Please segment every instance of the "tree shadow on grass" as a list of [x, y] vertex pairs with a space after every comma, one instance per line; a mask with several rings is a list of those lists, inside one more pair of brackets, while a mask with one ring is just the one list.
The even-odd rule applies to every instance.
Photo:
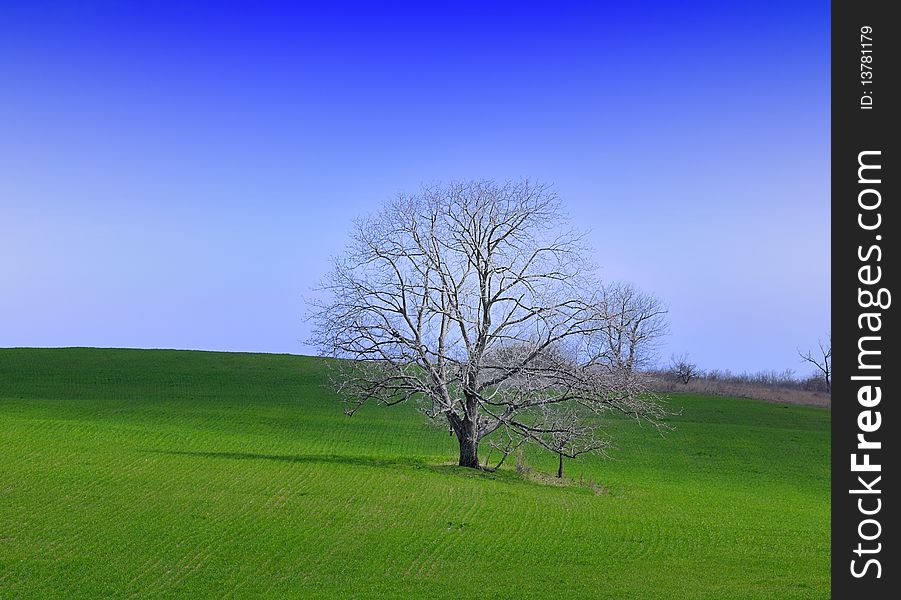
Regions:
[[[380, 457], [326, 454], [275, 454], [240, 452], [171, 450], [142, 450], [142, 452], [175, 456], [246, 461], [274, 461], [290, 463], [309, 463], [334, 464], [394, 469], [411, 469], [449, 476], [480, 479], [513, 484], [536, 485], [544, 487], [549, 485], [533, 478], [524, 477], [512, 470], [504, 470], [493, 472], [461, 467], [452, 463], [435, 463], [419, 457]], [[554, 487], [568, 487], [554, 484]]]
[[294, 463], [323, 463], [378, 467], [426, 467], [430, 466], [424, 459], [414, 458], [394, 458], [322, 454], [300, 454], [288, 455], [241, 452], [206, 451], [167, 450], [141, 450], [149, 453], [204, 458], [234, 460], [258, 460]]

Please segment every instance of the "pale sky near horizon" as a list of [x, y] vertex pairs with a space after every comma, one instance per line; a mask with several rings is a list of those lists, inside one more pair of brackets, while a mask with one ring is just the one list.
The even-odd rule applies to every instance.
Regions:
[[460, 5], [353, 5], [286, 9], [278, 3], [154, 5], [55, 2], [49, 8], [23, 2], [5, 5], [0, 31], [3, 81], [0, 97], [0, 346], [158, 347], [310, 354], [303, 299], [328, 268], [327, 260], [345, 245], [353, 218], [371, 211], [399, 191], [414, 191], [423, 183], [466, 179], [527, 177], [554, 184], [575, 224], [589, 230], [603, 278], [630, 281], [669, 304], [671, 331], [660, 354], [687, 353], [703, 368], [809, 371], [795, 353], [828, 334], [830, 317], [829, 2], [664, 3]]

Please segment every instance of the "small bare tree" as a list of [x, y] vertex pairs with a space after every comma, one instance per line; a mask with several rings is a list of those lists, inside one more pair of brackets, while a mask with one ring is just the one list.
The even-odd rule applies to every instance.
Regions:
[[831, 393], [831, 378], [832, 374], [831, 365], [831, 333], [826, 342], [818, 339], [818, 351], [815, 352], [810, 350], [802, 352], [798, 348], [798, 353], [802, 360], [814, 365], [824, 380], [827, 392]]
[[[647, 393], [637, 369], [641, 345], [661, 328], [662, 311], [633, 306], [644, 296], [625, 286], [601, 287], [595, 281], [580, 236], [563, 228], [559, 199], [549, 187], [524, 181], [504, 184], [480, 181], [425, 188], [420, 194], [398, 196], [375, 215], [357, 222], [352, 242], [323, 283], [321, 300], [314, 302], [314, 341], [325, 355], [347, 360], [336, 361], [335, 384], [349, 406], [349, 415], [368, 400], [387, 405], [413, 400], [431, 418], [444, 420], [459, 442], [459, 465], [479, 469], [479, 442], [490, 435], [502, 463], [511, 452], [528, 441], [567, 456], [602, 447], [590, 422], [604, 411], [613, 410], [658, 424], [666, 412], [656, 395]], [[657, 326], [636, 326], [636, 321]]]
[[602, 452], [611, 445], [610, 440], [601, 434], [598, 422], [588, 418], [584, 415], [580, 415], [578, 407], [565, 407], [559, 410], [549, 410], [544, 422], [551, 433], [547, 435], [547, 440], [545, 445], [558, 455], [558, 466], [556, 477], [561, 479], [564, 474], [564, 458], [570, 458], [574, 459], [583, 454]]
[[670, 370], [673, 376], [680, 382], [685, 385], [702, 374], [696, 364], [691, 362], [685, 353], [680, 355], [672, 355], [670, 359]]

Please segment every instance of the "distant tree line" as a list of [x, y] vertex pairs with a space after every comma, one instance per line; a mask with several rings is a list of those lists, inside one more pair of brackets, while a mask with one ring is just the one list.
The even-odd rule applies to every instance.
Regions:
[[694, 381], [719, 382], [744, 386], [757, 386], [827, 393], [831, 393], [831, 338], [826, 342], [819, 342], [817, 351], [798, 352], [803, 361], [814, 365], [817, 370], [807, 375], [800, 375], [794, 370], [789, 368], [781, 371], [769, 370], [736, 373], [728, 369], [702, 369], [685, 354], [672, 355], [667, 366], [649, 369], [649, 374], [660, 380], [685, 386]]

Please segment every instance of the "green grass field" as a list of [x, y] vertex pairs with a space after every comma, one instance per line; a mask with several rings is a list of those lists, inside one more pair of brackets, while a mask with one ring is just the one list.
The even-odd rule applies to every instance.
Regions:
[[[683, 409], [666, 436], [614, 418], [607, 427], [618, 446], [609, 461], [590, 457], [567, 463], [568, 476], [592, 478], [608, 489], [602, 495], [577, 485], [561, 487], [524, 479], [511, 470], [491, 475], [446, 465], [455, 459], [455, 441], [444, 429], [428, 426], [411, 406], [366, 408], [350, 419], [327, 387], [322, 360], [298, 356], [168, 351], [77, 349], [0, 349], [0, 598], [224, 597], [606, 598], [610, 599], [829, 598], [829, 411], [724, 398], [675, 396], [670, 406]], [[537, 469], [554, 472], [555, 458], [535, 452], [526, 458]]]

